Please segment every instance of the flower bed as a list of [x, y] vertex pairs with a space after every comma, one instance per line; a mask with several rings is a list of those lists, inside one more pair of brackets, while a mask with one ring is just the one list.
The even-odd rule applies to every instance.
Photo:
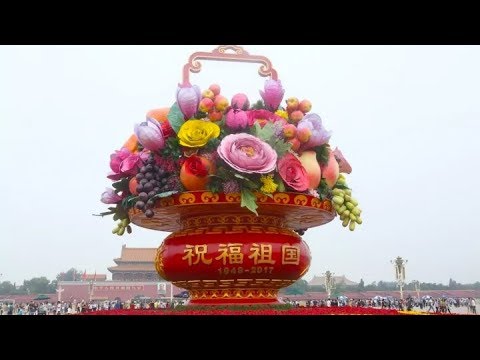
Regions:
[[[85, 313], [85, 315], [115, 315], [119, 316], [124, 315], [192, 315], [196, 316], [200, 315], [299, 315], [303, 316], [308, 315], [411, 315], [407, 312], [401, 312], [391, 309], [381, 309], [358, 307], [305, 307], [295, 308], [291, 307], [257, 306], [247, 307], [249, 306], [230, 306], [214, 307], [202, 306], [196, 307], [192, 306], [173, 309], [144, 310], [142, 309], [104, 310]], [[417, 315], [420, 313], [416, 312], [411, 314]]]

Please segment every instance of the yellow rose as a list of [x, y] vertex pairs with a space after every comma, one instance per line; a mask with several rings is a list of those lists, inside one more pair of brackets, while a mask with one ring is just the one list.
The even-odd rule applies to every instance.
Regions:
[[217, 138], [220, 134], [220, 127], [216, 124], [208, 121], [198, 120], [188, 120], [181, 126], [177, 135], [178, 136], [180, 145], [193, 148], [205, 146], [208, 141], [213, 138]]

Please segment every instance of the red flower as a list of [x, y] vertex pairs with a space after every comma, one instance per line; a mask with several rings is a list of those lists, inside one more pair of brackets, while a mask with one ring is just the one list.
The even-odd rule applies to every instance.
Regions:
[[185, 162], [185, 166], [188, 170], [188, 172], [196, 176], [203, 177], [204, 177], [208, 175], [208, 171], [206, 167], [201, 160], [201, 158], [195, 155], [191, 155], [193, 156], [188, 157]]
[[298, 191], [305, 191], [309, 186], [309, 181], [307, 172], [298, 158], [290, 153], [288, 153], [279, 160], [277, 165], [278, 171], [285, 184]]

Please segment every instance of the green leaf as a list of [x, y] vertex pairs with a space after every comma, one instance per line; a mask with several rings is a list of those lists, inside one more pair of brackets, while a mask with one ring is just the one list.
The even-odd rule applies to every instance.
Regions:
[[273, 149], [277, 152], [278, 157], [281, 157], [286, 154], [285, 153], [289, 151], [292, 145], [291, 143], [286, 142], [281, 139], [276, 139], [276, 141], [272, 144], [271, 144]]
[[277, 191], [278, 192], [285, 192], [285, 185], [283, 181], [280, 176], [279, 176], [277, 172], [274, 177], [274, 182], [278, 184]]
[[129, 195], [131, 196], [128, 196], [122, 200], [121, 206], [126, 209], [133, 207], [138, 198], [138, 196], [133, 195]]
[[265, 106], [262, 100], [258, 100], [255, 104], [253, 104], [251, 108], [255, 110], [265, 109]]
[[321, 165], [327, 165], [327, 164], [329, 160], [329, 149], [330, 149], [328, 144], [325, 144], [320, 146], [315, 148], [315, 149], [317, 160], [320, 164]]
[[325, 180], [325, 179], [322, 178], [319, 186], [317, 189], [317, 191], [319, 195], [321, 200], [323, 200], [327, 198], [332, 198], [332, 193]]
[[256, 210], [258, 206], [256, 203], [256, 197], [252, 191], [248, 189], [242, 187], [241, 192], [241, 207], [245, 207], [258, 216], [258, 214]]
[[115, 213], [113, 217], [114, 222], [115, 221], [119, 220], [120, 216], [118, 213]]
[[253, 135], [262, 140], [267, 142], [274, 136], [275, 132], [275, 127], [274, 123], [268, 122], [263, 126], [263, 129], [257, 121], [254, 125], [253, 131]]
[[334, 187], [334, 188], [343, 189], [351, 189], [347, 186], [342, 184], [336, 183]]
[[242, 184], [250, 189], [255, 190], [259, 188], [259, 185], [247, 177], [244, 176], [237, 173], [234, 173], [234, 176], [241, 180], [242, 180]]
[[107, 212], [103, 212], [99, 214], [91, 214], [94, 216], [100, 216], [102, 217], [110, 215], [115, 214], [115, 211], [111, 211]]
[[179, 192], [177, 191], [166, 191], [168, 192], [159, 193], [154, 196], [150, 199], [155, 200], [156, 200], [160, 198], [163, 198], [171, 196]]
[[176, 102], [175, 102], [170, 109], [169, 113], [167, 116], [169, 122], [175, 132], [177, 133], [184, 122], [184, 116], [182, 112], [180, 110]]
[[129, 186], [129, 179], [130, 178], [126, 177], [124, 178], [123, 178], [119, 181], [116, 182], [112, 184], [113, 188], [118, 192], [120, 191], [124, 191], [128, 190]]

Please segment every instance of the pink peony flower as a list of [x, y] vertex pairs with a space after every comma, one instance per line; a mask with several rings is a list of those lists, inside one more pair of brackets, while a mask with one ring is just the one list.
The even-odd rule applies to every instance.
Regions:
[[284, 90], [279, 79], [278, 81], [270, 79], [265, 81], [264, 91], [260, 91], [260, 94], [265, 103], [266, 107], [272, 111], [276, 111], [278, 108], [283, 98], [284, 94]]
[[192, 118], [197, 112], [198, 108], [201, 98], [201, 92], [198, 86], [194, 85], [195, 86], [187, 85], [179, 85], [176, 96], [178, 106], [183, 114], [185, 120]]
[[229, 165], [236, 170], [245, 173], [269, 173], [275, 169], [277, 158], [277, 154], [273, 148], [268, 144], [252, 135], [244, 133], [227, 135], [221, 142], [217, 150], [220, 157]]
[[106, 204], [116, 204], [122, 200], [123, 198], [117, 194], [114, 190], [110, 188], [106, 188], [106, 190], [101, 196], [101, 202], [105, 203]]
[[249, 120], [246, 112], [245, 111], [232, 108], [227, 112], [226, 116], [225, 125], [229, 128], [233, 130], [243, 129], [246, 128], [249, 124]]
[[310, 149], [317, 146], [320, 146], [327, 143], [331, 136], [331, 131], [327, 131], [322, 125], [322, 121], [319, 115], [313, 113], [305, 115], [303, 119], [298, 123], [297, 128], [297, 132], [301, 132], [304, 128], [310, 130], [311, 135], [308, 141], [300, 146], [300, 150], [305, 150]]
[[137, 137], [139, 142], [145, 149], [153, 151], [159, 150], [163, 148], [165, 144], [163, 133], [160, 125], [158, 121], [152, 118], [147, 118], [146, 122], [135, 125], [134, 132]]
[[307, 172], [298, 158], [290, 153], [289, 152], [278, 161], [278, 172], [285, 184], [298, 191], [304, 191], [308, 189], [309, 183], [308, 176]]
[[116, 153], [110, 155], [110, 167], [113, 172], [106, 176], [108, 178], [115, 181], [119, 180], [124, 177], [134, 175], [138, 172], [138, 166], [142, 165], [142, 161], [146, 161], [148, 157], [148, 152], [143, 151], [135, 154], [131, 152], [126, 148], [121, 149], [114, 152]]
[[241, 93], [234, 95], [231, 101], [231, 106], [235, 109], [247, 110], [249, 108], [250, 104], [248, 98], [245, 94]]

